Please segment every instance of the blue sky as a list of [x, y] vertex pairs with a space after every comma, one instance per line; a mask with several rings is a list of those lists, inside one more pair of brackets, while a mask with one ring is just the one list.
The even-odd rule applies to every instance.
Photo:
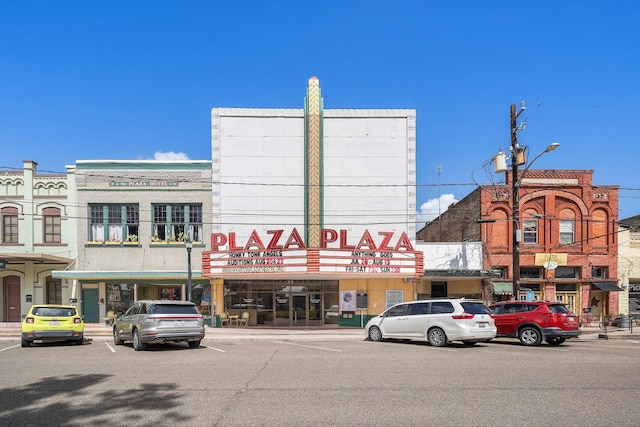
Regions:
[[62, 172], [78, 159], [150, 159], [176, 153], [195, 160], [210, 160], [210, 111], [211, 107], [301, 108], [310, 76], [318, 76], [326, 108], [412, 108], [417, 110], [418, 204], [426, 220], [445, 210], [437, 204], [461, 199], [479, 185], [504, 180], [504, 176], [492, 174], [491, 157], [500, 149], [509, 149], [509, 106], [526, 100], [526, 129], [519, 133], [519, 143], [529, 146], [530, 159], [555, 140], [562, 146], [538, 159], [532, 169], [594, 169], [594, 185], [620, 185], [620, 219], [640, 214], [640, 182], [638, 178], [640, 109], [640, 1], [395, 1], [248, 1], [0, 1], [0, 171], [22, 167], [22, 160], [36, 160], [40, 171]]

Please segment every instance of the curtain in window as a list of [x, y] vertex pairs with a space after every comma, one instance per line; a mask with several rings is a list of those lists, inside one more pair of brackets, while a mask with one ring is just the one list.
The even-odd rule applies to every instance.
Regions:
[[122, 226], [119, 224], [110, 224], [109, 227], [109, 240], [114, 241], [123, 241], [122, 236]]
[[201, 242], [203, 241], [202, 238], [203, 233], [202, 226], [203, 225], [197, 224], [195, 225], [190, 225], [189, 228], [189, 236], [192, 241]]
[[101, 224], [92, 224], [91, 227], [91, 241], [103, 241], [104, 239], [104, 226]]

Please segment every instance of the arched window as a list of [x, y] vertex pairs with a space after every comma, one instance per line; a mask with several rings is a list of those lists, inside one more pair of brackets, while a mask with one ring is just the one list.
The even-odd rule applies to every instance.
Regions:
[[18, 209], [14, 207], [3, 207], [0, 211], [2, 218], [2, 243], [13, 244], [19, 243], [18, 236]]
[[570, 209], [564, 209], [560, 212], [559, 231], [559, 243], [566, 245], [575, 243], [575, 213]]
[[537, 244], [539, 239], [538, 235], [539, 231], [539, 219], [534, 216], [537, 215], [537, 212], [533, 210], [527, 210], [524, 214], [524, 218], [522, 226], [523, 228], [523, 243], [528, 244]]
[[61, 243], [61, 212], [59, 208], [50, 207], [43, 209], [43, 243]]

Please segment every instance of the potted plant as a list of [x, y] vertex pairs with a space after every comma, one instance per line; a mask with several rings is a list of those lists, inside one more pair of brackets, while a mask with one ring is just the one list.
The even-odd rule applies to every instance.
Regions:
[[125, 242], [125, 244], [137, 244], [138, 242], [138, 235], [136, 234], [129, 234]]

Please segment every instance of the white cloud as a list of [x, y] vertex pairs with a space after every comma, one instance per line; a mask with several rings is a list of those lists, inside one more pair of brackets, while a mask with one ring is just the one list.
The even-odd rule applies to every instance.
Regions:
[[457, 201], [454, 194], [443, 194], [438, 198], [431, 199], [421, 205], [418, 213], [417, 214], [417, 224], [418, 230], [424, 227], [425, 223], [434, 219], [446, 211], [449, 206]]
[[180, 152], [177, 153], [172, 151], [166, 152], [161, 152], [159, 151], [154, 153], [154, 160], [190, 160], [188, 156], [184, 153]]

